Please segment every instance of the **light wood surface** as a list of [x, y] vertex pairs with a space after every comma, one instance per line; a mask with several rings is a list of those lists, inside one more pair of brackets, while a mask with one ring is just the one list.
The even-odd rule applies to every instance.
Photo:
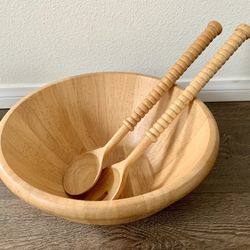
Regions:
[[147, 249], [186, 249], [190, 250], [205, 249], [211, 250], [240, 249], [245, 250], [250, 248], [250, 167], [250, 135], [249, 131], [250, 117], [250, 102], [223, 102], [219, 103], [206, 103], [216, 119], [220, 133], [220, 148], [218, 157], [212, 170], [204, 181], [193, 192], [157, 214], [139, 221], [121, 225], [109, 226], [85, 225], [70, 222], [42, 212], [24, 202], [10, 192], [0, 180], [0, 250], [35, 250], [42, 250], [46, 249], [55, 250], [66, 250], [71, 249], [80, 250], [84, 249], [103, 250], [118, 249], [122, 250]]
[[235, 31], [231, 36], [199, 73], [171, 105], [167, 109], [149, 130], [146, 135], [129, 155], [126, 159], [107, 168], [105, 170], [97, 184], [91, 189], [85, 197], [89, 200], [112, 200], [118, 198], [125, 187], [129, 169], [132, 165], [144, 152], [152, 143], [157, 141], [158, 137], [163, 133], [176, 118], [194, 99], [200, 91], [206, 84], [210, 80], [241, 45], [246, 40], [250, 37], [250, 26], [242, 24], [237, 27]]
[[[175, 83], [193, 62], [222, 30], [221, 24], [216, 21], [211, 21], [206, 28], [170, 69], [161, 80], [149, 93], [142, 103], [140, 103], [131, 115], [127, 119], [123, 121], [123, 124], [107, 143], [106, 145], [102, 147], [89, 152], [87, 152], [78, 156], [73, 159], [63, 177], [63, 185], [66, 192], [71, 195], [79, 195], [87, 191], [95, 185], [105, 165], [105, 160], [111, 151], [125, 136], [128, 132], [133, 130], [136, 125], [160, 99]], [[110, 174], [118, 177], [122, 175], [121, 171], [115, 171], [109, 174], [108, 175], [106, 170], [103, 174], [102, 178], [107, 177], [105, 182], [111, 189]], [[112, 198], [115, 196], [108, 192], [106, 198], [108, 197]], [[116, 182], [116, 178], [111, 178]], [[105, 185], [101, 180], [101, 185]], [[99, 194], [96, 198], [99, 200]]]

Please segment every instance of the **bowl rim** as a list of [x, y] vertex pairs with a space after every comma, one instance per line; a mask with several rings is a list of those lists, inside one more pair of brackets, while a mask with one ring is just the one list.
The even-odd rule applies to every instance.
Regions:
[[[0, 122], [0, 177], [6, 186], [16, 195], [31, 205], [52, 214], [66, 218], [78, 222], [100, 224], [114, 224], [122, 222], [127, 222], [148, 216], [160, 210], [178, 200], [194, 189], [206, 177], [213, 165], [218, 154], [219, 142], [219, 134], [216, 122], [212, 114], [203, 102], [196, 98], [193, 102], [198, 102], [202, 109], [208, 117], [209, 123], [209, 129], [214, 136], [210, 137], [207, 147], [206, 155], [194, 165], [195, 172], [185, 174], [182, 182], [174, 181], [171, 186], [165, 186], [141, 195], [112, 201], [91, 201], [77, 200], [65, 197], [58, 196], [41, 190], [31, 185], [16, 174], [8, 164], [2, 152], [2, 136], [5, 125], [9, 118], [16, 108], [32, 96], [46, 89], [72, 79], [87, 77], [99, 74], [127, 74], [160, 80], [158, 77], [132, 72], [108, 72], [98, 72], [82, 74], [69, 77], [43, 85], [43, 86], [27, 95], [20, 100], [8, 111]], [[173, 86], [182, 89], [180, 86]]]

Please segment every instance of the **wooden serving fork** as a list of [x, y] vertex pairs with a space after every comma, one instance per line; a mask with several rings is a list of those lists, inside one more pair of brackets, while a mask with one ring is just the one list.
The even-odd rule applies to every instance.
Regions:
[[236, 29], [232, 35], [205, 66], [178, 97], [175, 101], [162, 115], [149, 130], [141, 141], [129, 155], [126, 159], [111, 166], [104, 169], [96, 185], [88, 192], [86, 194], [84, 198], [88, 200], [110, 200], [118, 198], [122, 191], [125, 185], [129, 168], [144, 152], [152, 143], [157, 141], [158, 137], [167, 129], [169, 125], [194, 99], [200, 91], [206, 84], [242, 44], [246, 40], [250, 37], [250, 26], [245, 24], [241, 24]]

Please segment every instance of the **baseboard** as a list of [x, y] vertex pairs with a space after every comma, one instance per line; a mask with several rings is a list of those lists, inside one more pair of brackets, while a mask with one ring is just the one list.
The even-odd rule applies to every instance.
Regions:
[[6, 109], [11, 107], [18, 101], [23, 97], [28, 94], [40, 88], [43, 84], [25, 84], [19, 83], [21, 84], [0, 84], [0, 109]]
[[[250, 101], [250, 79], [214, 79], [216, 80], [211, 80], [204, 88], [200, 93], [199, 96], [200, 99], [205, 102], [220, 102], [241, 101]], [[180, 85], [185, 88], [191, 80], [185, 79], [187, 80], [180, 81]]]
[[[236, 80], [228, 79], [216, 79], [209, 82], [206, 87], [202, 90], [199, 96], [200, 99], [206, 102], [216, 102], [237, 101], [250, 101], [250, 79], [240, 79]], [[10, 108], [12, 106], [19, 100], [26, 95], [32, 91], [39, 89], [43, 84], [25, 84], [19, 83], [21, 84], [0, 84], [0, 109]], [[186, 80], [179, 81], [178, 84], [184, 87], [191, 81], [188, 79], [184, 79]]]

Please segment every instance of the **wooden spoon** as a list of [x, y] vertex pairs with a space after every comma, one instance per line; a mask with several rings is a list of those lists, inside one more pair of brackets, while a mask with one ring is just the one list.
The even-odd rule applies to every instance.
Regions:
[[246, 40], [250, 37], [250, 26], [243, 24], [239, 25], [231, 36], [199, 73], [190, 83], [176, 100], [157, 121], [146, 134], [142, 140], [130, 154], [126, 159], [122, 161], [104, 169], [99, 180], [91, 190], [84, 195], [84, 198], [88, 200], [110, 200], [118, 198], [121, 193], [126, 182], [129, 167], [141, 156], [148, 146], [155, 142], [162, 133], [184, 108], [196, 97], [199, 92], [205, 85], [242, 44]]
[[178, 79], [204, 50], [212, 41], [215, 37], [221, 33], [222, 29], [221, 25], [215, 21], [211, 21], [206, 28], [193, 43], [181, 57], [177, 60], [175, 64], [161, 80], [159, 84], [153, 89], [151, 91], [141, 104], [135, 109], [131, 116], [124, 120], [122, 125], [105, 146], [82, 154], [73, 159], [69, 166], [66, 170], [63, 179], [63, 185], [66, 192], [71, 195], [78, 195], [83, 193], [90, 189], [95, 184], [99, 177], [103, 168], [103, 163], [104, 159], [110, 152], [121, 140], [128, 132], [133, 130], [136, 125], [160, 99], [175, 83], [177, 79]]

